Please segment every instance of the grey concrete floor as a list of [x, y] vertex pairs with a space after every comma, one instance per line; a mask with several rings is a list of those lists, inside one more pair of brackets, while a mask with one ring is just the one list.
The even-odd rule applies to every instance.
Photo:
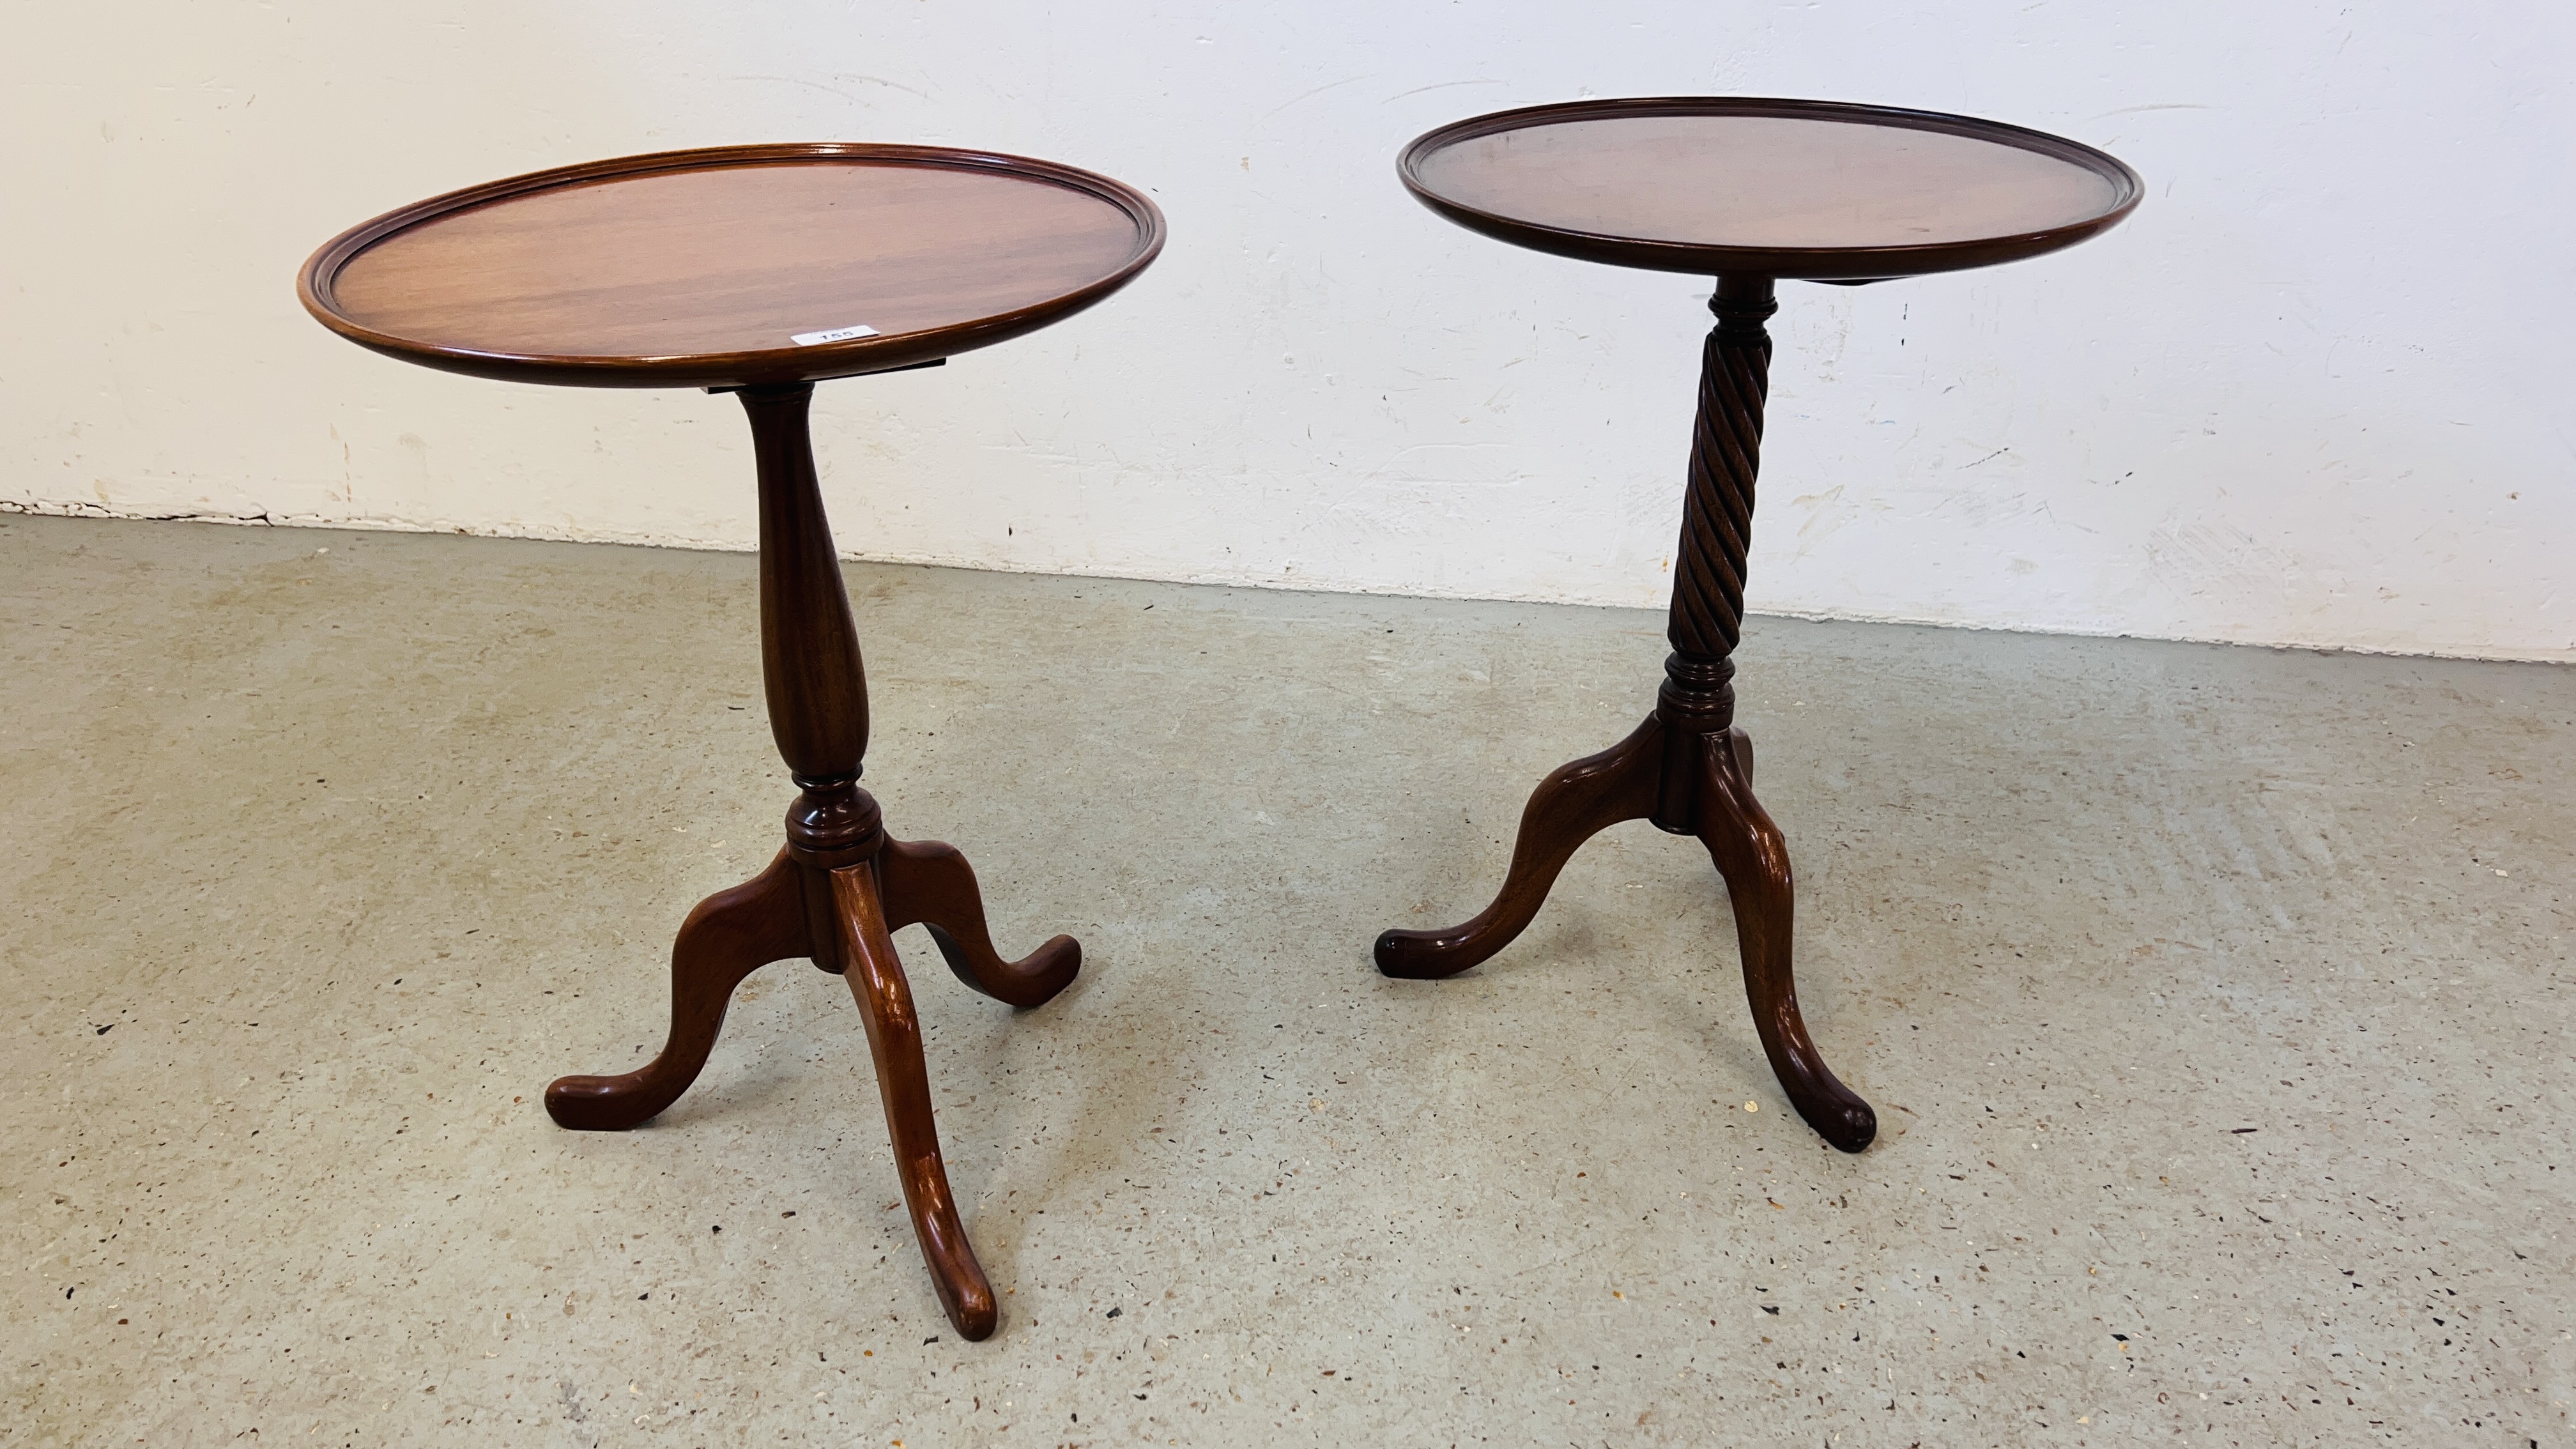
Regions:
[[869, 776], [898, 835], [950, 839], [975, 860], [1004, 950], [1074, 932], [1085, 974], [1053, 1004], [1021, 1014], [966, 992], [907, 930], [952, 1178], [1005, 1312], [992, 1342], [962, 1344], [941, 1318], [900, 1209], [858, 1018], [841, 982], [790, 962], [753, 977], [699, 1086], [645, 1131], [568, 1134], [538, 1106], [553, 1075], [632, 1067], [661, 1040], [668, 937], [689, 905], [767, 860], [787, 797], [760, 707], [751, 558], [440, 537], [2, 519], [0, 1232], [9, 1276], [0, 1439], [12, 1444], [2246, 1444], [2567, 1444], [2576, 1373], [2569, 1225], [2576, 670], [1756, 619], [1740, 659], [1762, 790], [1799, 862], [1801, 991], [1818, 1041], [1885, 1124], [1865, 1156], [1826, 1150], [1784, 1106], [1745, 1018], [1722, 891], [1698, 847], [1632, 824], [1595, 841], [1515, 948], [1445, 984], [1381, 980], [1366, 955], [1379, 928], [1462, 920], [1496, 885], [1524, 795], [1546, 769], [1615, 741], [1647, 708], [1663, 648], [1655, 615], [852, 566], [877, 707]]

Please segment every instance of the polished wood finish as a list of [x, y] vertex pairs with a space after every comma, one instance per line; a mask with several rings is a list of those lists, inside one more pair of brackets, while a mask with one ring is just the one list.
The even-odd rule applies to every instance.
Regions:
[[1844, 1151], [1859, 1152], [1875, 1138], [1874, 1110], [1832, 1073], [1806, 1029], [1797, 1002], [1791, 964], [1794, 881], [1783, 836], [1751, 792], [1751, 744], [1741, 728], [1701, 734], [1651, 715], [1628, 738], [1609, 750], [1562, 767], [1544, 780], [1526, 805], [1510, 868], [1494, 901], [1472, 921], [1446, 930], [1389, 930], [1375, 942], [1375, 963], [1388, 977], [1437, 980], [1472, 968], [1499, 953], [1532, 921], [1559, 873], [1585, 840], [1614, 824], [1658, 818], [1659, 803], [1675, 794], [1688, 803], [1688, 833], [1703, 842], [1727, 887], [1736, 921], [1745, 986], [1759, 1040], [1787, 1098], [1819, 1135]]
[[811, 384], [746, 389], [739, 395], [752, 426], [758, 468], [764, 673], [774, 737], [800, 791], [786, 818], [787, 847], [760, 877], [703, 901], [684, 923], [674, 948], [671, 1026], [663, 1050], [645, 1067], [622, 1076], [567, 1076], [548, 1087], [545, 1107], [561, 1126], [620, 1131], [643, 1123], [675, 1102], [704, 1068], [734, 989], [764, 963], [799, 956], [847, 977], [865, 1022], [905, 1199], [940, 1301], [960, 1334], [982, 1340], [998, 1322], [995, 1298], [969, 1243], [945, 1178], [913, 1001], [890, 933], [916, 922], [927, 927], [952, 972], [969, 987], [1016, 1007], [1035, 1007], [1059, 994], [1080, 971], [1080, 949], [1070, 937], [1057, 935], [1020, 962], [1001, 959], [991, 943], [975, 876], [962, 854], [944, 843], [895, 841], [884, 832], [879, 804], [858, 782], [868, 737], [863, 661], [811, 459], [808, 424]]
[[[737, 393], [751, 427], [757, 471], [763, 669], [772, 734], [798, 791], [785, 817], [785, 848], [758, 877], [699, 903], [673, 942], [670, 1028], [662, 1050], [643, 1068], [617, 1076], [564, 1076], [546, 1090], [546, 1110], [564, 1128], [617, 1131], [638, 1126], [675, 1103], [704, 1069], [735, 989], [765, 963], [799, 956], [847, 979], [866, 1026], [903, 1193], [940, 1300], [958, 1332], [977, 1340], [995, 1331], [998, 1304], [969, 1243], [942, 1164], [915, 1005], [890, 933], [923, 924], [952, 972], [972, 989], [1022, 1009], [1052, 1000], [1080, 971], [1078, 944], [1058, 935], [1015, 963], [994, 951], [973, 869], [947, 844], [893, 840], [860, 778], [870, 730], [864, 664], [813, 462], [808, 421], [813, 380], [921, 367], [1065, 318], [1121, 288], [1157, 256], [1165, 235], [1160, 211], [1132, 187], [1052, 162], [940, 148], [833, 143], [667, 152], [559, 168], [440, 196], [352, 228], [317, 251], [301, 273], [300, 296], [311, 314], [340, 335], [397, 359], [471, 375], [573, 385], [694, 386]], [[798, 339], [855, 328], [875, 335]]]
[[964, 856], [952, 847], [936, 841], [906, 842], [889, 839], [874, 862], [884, 893], [889, 931], [917, 923], [924, 926], [954, 976], [971, 989], [1015, 1007], [1032, 1008], [1051, 999], [1068, 985], [1080, 969], [1080, 949], [1071, 936], [1053, 936], [1023, 961], [1001, 959], [991, 944], [976, 879]]
[[672, 1021], [663, 1051], [642, 1069], [619, 1076], [567, 1076], [548, 1086], [544, 1105], [559, 1126], [584, 1130], [625, 1130], [641, 1125], [675, 1102], [696, 1079], [710, 1054], [734, 989], [762, 964], [800, 956], [847, 978], [867, 1030], [901, 1186], [935, 1290], [955, 1328], [968, 1339], [985, 1339], [997, 1325], [996, 1301], [972, 1249], [948, 1186], [937, 1136], [917, 1015], [891, 932], [905, 924], [926, 924], [961, 981], [981, 992], [1022, 1008], [1042, 1004], [1072, 982], [1081, 964], [1078, 944], [1059, 934], [1019, 963], [1001, 960], [990, 942], [974, 877], [960, 854], [946, 844], [878, 839], [875, 852], [840, 867], [821, 865], [791, 847], [756, 879], [711, 897], [690, 914], [674, 947]]
[[[1030, 158], [914, 146], [835, 143], [728, 147], [653, 154], [561, 167], [451, 193], [375, 218], [326, 243], [304, 266], [298, 291], [311, 315], [350, 340], [411, 362], [480, 376], [577, 385], [725, 387], [810, 381], [904, 367], [1008, 339], [1069, 316], [1121, 288], [1157, 256], [1165, 235], [1160, 210], [1135, 189], [1088, 172]], [[880, 334], [807, 346], [792, 338], [856, 326]]]
[[1527, 108], [1464, 120], [1422, 136], [1401, 154], [1399, 173], [1419, 200], [1462, 226], [1523, 246], [1576, 258], [1702, 275], [1863, 281], [1982, 266], [2041, 254], [2088, 238], [2124, 219], [2143, 194], [2140, 178], [2116, 158], [2062, 138], [1975, 118], [1891, 108], [1779, 99], [1682, 97], [1599, 100]]
[[1400, 157], [1402, 179], [1429, 208], [1474, 230], [1541, 251], [1624, 265], [1715, 274], [1702, 363], [1667, 633], [1672, 648], [1653, 714], [1621, 743], [1552, 772], [1529, 798], [1503, 886], [1483, 912], [1454, 929], [1385, 931], [1373, 947], [1385, 975], [1432, 980], [1488, 961], [1529, 925], [1568, 859], [1599, 830], [1637, 818], [1702, 841], [1730, 894], [1749, 1004], [1764, 1051], [1793, 1106], [1829, 1144], [1856, 1153], [1875, 1140], [1876, 1113], [1825, 1065], [1799, 1013], [1792, 971], [1794, 880], [1783, 835], [1754, 796], [1752, 744], [1734, 723], [1733, 652], [1740, 638], [1778, 277], [1849, 282], [1976, 266], [2035, 255], [2099, 234], [2134, 209], [2142, 184], [2122, 162], [2067, 140], [1970, 118], [1817, 102], [1676, 97], [1535, 107], [1464, 120], [1416, 139]]
[[587, 1130], [620, 1130], [642, 1124], [674, 1103], [697, 1078], [714, 1046], [733, 993], [752, 972], [771, 962], [811, 954], [804, 913], [805, 873], [784, 851], [758, 877], [701, 901], [685, 919], [673, 944], [671, 1025], [663, 1049], [643, 1068], [618, 1076], [568, 1076], [551, 1083], [545, 1095], [546, 1110], [560, 1126]]
[[789, 844], [818, 865], [842, 864], [872, 853], [882, 838], [881, 820], [871, 797], [857, 787], [869, 731], [864, 669], [835, 546], [822, 505], [811, 453], [808, 419], [811, 384], [745, 388], [738, 395], [751, 423], [759, 485], [760, 590], [764, 684], [773, 737], [801, 793], [786, 818]]
[[872, 865], [863, 862], [831, 872], [832, 901], [849, 988], [862, 1010], [904, 1198], [936, 1290], [953, 1325], [970, 1341], [988, 1338], [999, 1319], [995, 1297], [966, 1236], [952, 1196], [936, 1134], [919, 1026], [909, 988], [887, 928]]
[[1875, 1139], [1875, 1112], [1826, 1067], [1800, 1016], [1791, 968], [1793, 880], [1784, 838], [1751, 792], [1751, 742], [1733, 724], [1732, 651], [1738, 642], [1770, 346], [1764, 322], [1777, 307], [1769, 280], [1727, 278], [1710, 304], [1719, 321], [1706, 342], [1668, 634], [1673, 649], [1654, 713], [1617, 746], [1560, 768], [1543, 781], [1526, 805], [1511, 865], [1495, 901], [1468, 923], [1445, 930], [1389, 930], [1374, 943], [1375, 963], [1387, 976], [1433, 980], [1466, 970], [1497, 954], [1529, 924], [1564, 865], [1589, 837], [1614, 824], [1646, 818], [1665, 831], [1700, 838], [1727, 886], [1735, 915], [1747, 994], [1764, 1051], [1793, 1106], [1830, 1144], [1855, 1153]]
[[1441, 979], [1473, 968], [1500, 952], [1530, 924], [1565, 865], [1587, 839], [1612, 825], [1650, 817], [1660, 799], [1665, 731], [1653, 716], [1611, 749], [1563, 765], [1544, 779], [1527, 801], [1504, 884], [1486, 909], [1462, 925], [1442, 930], [1397, 929], [1384, 932], [1375, 942], [1374, 958], [1383, 975], [1408, 979]]

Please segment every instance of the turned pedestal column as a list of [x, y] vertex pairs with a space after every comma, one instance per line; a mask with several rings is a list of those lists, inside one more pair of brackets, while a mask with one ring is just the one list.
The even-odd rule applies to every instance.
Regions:
[[1078, 943], [1059, 934], [1021, 962], [1002, 961], [989, 940], [976, 879], [963, 856], [944, 843], [895, 841], [885, 833], [878, 803], [859, 783], [869, 727], [864, 669], [838, 560], [818, 490], [807, 428], [810, 383], [740, 389], [754, 435], [759, 478], [760, 586], [764, 680], [774, 739], [799, 791], [785, 818], [786, 845], [766, 872], [703, 902], [686, 919], [673, 948], [671, 1025], [663, 1050], [642, 1069], [618, 1077], [573, 1076], [554, 1081], [545, 1094], [546, 1110], [565, 1128], [617, 1130], [638, 1126], [678, 1100], [705, 1066], [735, 987], [763, 964], [798, 956], [846, 979], [863, 1015], [904, 1197], [941, 1302], [955, 1326], [970, 1339], [986, 1337], [997, 1322], [996, 1300], [959, 1219], [941, 1157], [914, 1002], [890, 932], [924, 923], [952, 972], [970, 988], [1016, 1007], [1039, 1006], [1072, 982], [1081, 964]]
[[1588, 838], [1613, 824], [1639, 819], [1702, 842], [1726, 885], [1735, 915], [1746, 988], [1760, 1041], [1792, 1105], [1829, 1143], [1855, 1153], [1875, 1138], [1875, 1112], [1828, 1069], [1800, 1017], [1791, 968], [1793, 882], [1786, 842], [1752, 792], [1753, 751], [1744, 730], [1734, 727], [1733, 651], [1739, 640], [1771, 344], [1764, 324], [1777, 308], [1768, 278], [1726, 278], [1709, 304], [1719, 322], [1706, 339], [1667, 633], [1672, 648], [1654, 712], [1618, 746], [1562, 767], [1541, 783], [1526, 806], [1510, 868], [1496, 900], [1472, 921], [1445, 931], [1391, 930], [1379, 936], [1373, 952], [1380, 971], [1394, 977], [1439, 978], [1467, 970], [1500, 952], [1531, 922], [1561, 869]]
[[1405, 185], [1433, 212], [1484, 235], [1558, 256], [1718, 279], [1710, 308], [1718, 320], [1704, 347], [1668, 626], [1671, 651], [1653, 713], [1623, 742], [1551, 773], [1529, 799], [1502, 889], [1484, 912], [1452, 930], [1389, 930], [1375, 942], [1376, 965], [1391, 977], [1442, 978], [1491, 959], [1530, 923], [1565, 863], [1589, 837], [1615, 823], [1641, 819], [1703, 843], [1728, 890], [1756, 1033], [1790, 1103], [1828, 1143], [1857, 1153], [1875, 1138], [1875, 1112], [1825, 1065], [1802, 1019], [1792, 978], [1793, 878], [1784, 837], [1754, 796], [1752, 744], [1734, 723], [1734, 651], [1740, 635], [1769, 369], [1775, 280], [1800, 279], [1851, 285], [2018, 260], [2076, 243], [2115, 225], [2138, 203], [2140, 179], [2117, 159], [2062, 138], [1973, 118], [1836, 103], [1748, 98], [1671, 97], [1540, 106], [1462, 120], [1414, 140], [1398, 162]]
[[307, 262], [299, 288], [307, 311], [340, 335], [402, 361], [480, 377], [582, 386], [689, 387], [736, 394], [750, 419], [757, 463], [762, 651], [770, 724], [796, 790], [779, 855], [754, 879], [702, 901], [683, 921], [672, 951], [670, 1029], [661, 1053], [634, 1073], [561, 1078], [545, 1092], [546, 1110], [565, 1128], [610, 1131], [638, 1126], [675, 1102], [704, 1068], [734, 989], [762, 964], [800, 956], [847, 980], [864, 1022], [903, 1194], [941, 1305], [960, 1333], [979, 1340], [995, 1329], [998, 1303], [970, 1244], [942, 1162], [915, 1005], [890, 933], [919, 922], [966, 986], [1019, 1008], [1048, 1002], [1080, 969], [1078, 946], [1059, 935], [1019, 962], [1001, 960], [990, 943], [974, 872], [949, 845], [891, 839], [860, 776], [869, 736], [863, 661], [809, 447], [808, 412], [815, 381], [923, 368], [1069, 317], [1123, 287], [1160, 252], [1161, 213], [1132, 187], [1054, 162], [945, 148], [822, 142], [667, 152], [559, 168], [439, 196], [361, 224], [329, 242]]

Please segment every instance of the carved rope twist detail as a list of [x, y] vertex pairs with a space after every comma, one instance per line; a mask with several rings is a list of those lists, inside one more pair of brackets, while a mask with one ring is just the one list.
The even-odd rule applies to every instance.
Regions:
[[1719, 322], [1705, 343], [1668, 637], [1675, 650], [1684, 655], [1708, 658], [1729, 655], [1739, 638], [1771, 342], [1763, 323], [1777, 309], [1768, 296], [1750, 305], [1720, 296], [1709, 303]]

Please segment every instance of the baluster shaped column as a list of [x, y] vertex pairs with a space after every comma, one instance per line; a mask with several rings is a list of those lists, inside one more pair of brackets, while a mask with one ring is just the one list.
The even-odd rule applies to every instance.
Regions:
[[774, 739], [801, 792], [787, 817], [787, 838], [806, 864], [829, 868], [872, 856], [883, 832], [877, 804], [857, 786], [868, 736], [868, 710], [863, 663], [835, 547], [819, 493], [808, 429], [811, 384], [743, 388], [739, 395], [752, 423], [757, 467], [762, 647], [766, 700]]

